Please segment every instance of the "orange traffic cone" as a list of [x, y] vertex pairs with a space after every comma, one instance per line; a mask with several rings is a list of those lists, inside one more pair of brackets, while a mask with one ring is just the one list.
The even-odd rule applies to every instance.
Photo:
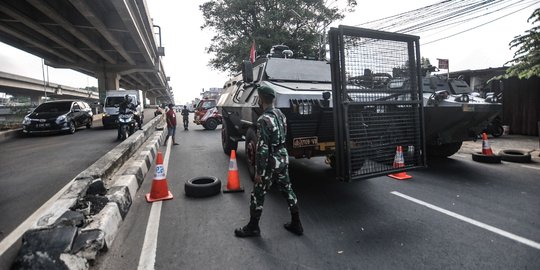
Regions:
[[163, 157], [162, 152], [158, 152], [156, 160], [156, 171], [155, 176], [152, 183], [151, 192], [146, 194], [146, 198], [147, 202], [153, 202], [157, 201], [173, 199], [173, 195], [168, 189], [167, 181], [165, 175], [163, 164]]
[[229, 166], [228, 177], [228, 181], [226, 189], [223, 190], [224, 193], [239, 192], [244, 192], [244, 190], [240, 185], [236, 158], [236, 154], [235, 150], [232, 150], [231, 152]]
[[[393, 168], [398, 168], [405, 167], [403, 155], [402, 146], [397, 146], [396, 152], [393, 164]], [[389, 174], [388, 176], [398, 180], [403, 180], [412, 178], [412, 176], [407, 174], [404, 170], [404, 172], [401, 172], [393, 174]]]
[[487, 138], [487, 134], [486, 133], [482, 133], [482, 154], [485, 155], [489, 156], [493, 155], [493, 152], [490, 146]]

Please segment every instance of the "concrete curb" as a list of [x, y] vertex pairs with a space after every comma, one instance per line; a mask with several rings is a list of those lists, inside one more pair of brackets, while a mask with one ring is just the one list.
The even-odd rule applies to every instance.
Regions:
[[0, 131], [0, 143], [19, 136], [22, 134], [22, 128], [18, 128], [20, 129], [16, 129], [4, 131]]
[[70, 243], [70, 248], [60, 253], [55, 253], [51, 255], [56, 268], [69, 269], [87, 269], [99, 254], [103, 250], [111, 246], [122, 223], [129, 210], [138, 189], [142, 183], [156, 155], [160, 144], [166, 132], [155, 127], [163, 123], [163, 118], [159, 117], [152, 120], [144, 126], [142, 132], [138, 132], [121, 143], [73, 179], [69, 187], [38, 221], [23, 237], [23, 242], [14, 264], [21, 269], [30, 269], [34, 267], [51, 268], [50, 261], [40, 261], [38, 254], [44, 247], [63, 244], [45, 234], [40, 234], [39, 240], [33, 237], [36, 231], [46, 231], [68, 226], [77, 230], [76, 234]]

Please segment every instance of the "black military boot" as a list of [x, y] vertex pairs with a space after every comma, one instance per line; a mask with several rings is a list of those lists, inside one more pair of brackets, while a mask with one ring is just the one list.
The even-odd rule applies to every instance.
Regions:
[[303, 229], [299, 216], [298, 206], [293, 206], [295, 207], [291, 207], [291, 222], [289, 223], [284, 224], [284, 228], [289, 231], [297, 235], [302, 235], [303, 233]]
[[249, 223], [245, 226], [240, 228], [235, 229], [234, 234], [235, 232], [235, 236], [240, 237], [251, 237], [260, 236], [259, 220], [262, 211], [250, 211], [250, 219]]

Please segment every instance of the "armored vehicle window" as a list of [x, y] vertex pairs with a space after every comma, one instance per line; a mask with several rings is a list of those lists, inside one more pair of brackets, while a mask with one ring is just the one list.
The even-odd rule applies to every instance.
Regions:
[[253, 68], [253, 74], [254, 82], [258, 82], [261, 78], [260, 79], [263, 70], [264, 64], [262, 64]]
[[233, 101], [236, 103], [240, 103], [240, 99], [242, 95], [245, 90], [242, 86], [242, 84], [238, 84], [236, 87], [235, 93], [233, 97]]
[[330, 83], [331, 79], [330, 66], [326, 62], [309, 60], [274, 58], [270, 58], [266, 64], [266, 73], [269, 80], [284, 81], [294, 81], [317, 82], [323, 82]]
[[246, 104], [251, 97], [255, 91], [254, 89], [255, 89], [254, 87], [250, 87], [250, 88], [245, 89], [241, 98], [241, 101]]
[[423, 91], [426, 92], [431, 92], [445, 90], [449, 92], [450, 93], [451, 92], [447, 82], [443, 79], [438, 78], [434, 78], [436, 82], [436, 89], [431, 89], [431, 87], [430, 78], [423, 78]]
[[467, 94], [472, 92], [472, 91], [469, 87], [469, 86], [465, 81], [459, 80], [454, 80], [450, 82], [451, 87], [455, 95], [456, 94]]

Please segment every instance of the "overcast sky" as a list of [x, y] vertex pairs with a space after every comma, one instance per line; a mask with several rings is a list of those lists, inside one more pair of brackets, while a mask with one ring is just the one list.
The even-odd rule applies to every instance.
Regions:
[[[227, 78], [226, 74], [211, 70], [207, 65], [211, 56], [206, 54], [204, 49], [209, 44], [212, 34], [209, 30], [200, 30], [203, 20], [198, 7], [203, 1], [185, 0], [181, 1], [161, 0], [147, 0], [151, 17], [154, 19], [154, 23], [162, 27], [162, 40], [166, 55], [163, 59], [167, 76], [171, 77], [170, 85], [172, 85], [177, 104], [183, 104], [199, 96], [202, 88], [221, 87]], [[436, 58], [449, 59], [451, 71], [500, 67], [513, 58], [513, 51], [509, 50], [508, 43], [516, 36], [531, 28], [532, 24], [525, 22], [535, 9], [540, 7], [540, 0], [535, 5], [489, 24], [465, 33], [427, 45], [421, 44], [470, 28], [509, 12], [504, 12], [481, 21], [476, 21], [469, 24], [458, 26], [443, 32], [420, 34], [421, 55], [430, 59], [432, 64], [436, 64]], [[354, 13], [349, 15], [341, 22], [333, 24], [355, 25], [368, 21], [385, 17], [439, 2], [441, 0], [417, 0], [413, 1], [393, 0], [357, 0], [358, 5]], [[0, 42], [0, 70], [38, 79], [43, 79], [41, 59]], [[97, 79], [69, 70], [49, 68], [49, 81], [74, 87], [97, 86]]]

